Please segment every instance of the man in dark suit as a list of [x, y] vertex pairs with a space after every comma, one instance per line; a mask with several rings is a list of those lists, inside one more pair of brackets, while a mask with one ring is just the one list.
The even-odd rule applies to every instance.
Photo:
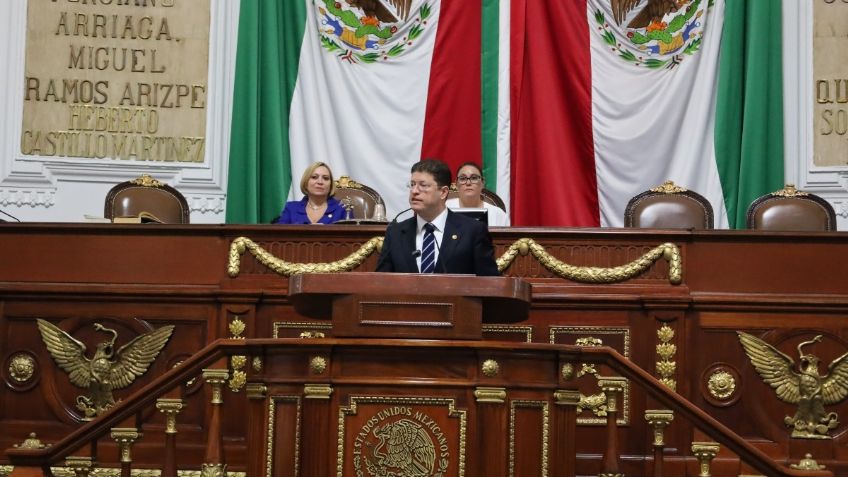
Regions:
[[387, 229], [376, 272], [473, 274], [484, 276], [500, 276], [494, 257], [494, 249], [486, 225], [473, 219], [451, 212], [445, 205], [451, 180], [451, 170], [442, 160], [426, 159], [412, 165], [409, 186], [409, 203], [416, 216], [402, 222], [390, 224]]

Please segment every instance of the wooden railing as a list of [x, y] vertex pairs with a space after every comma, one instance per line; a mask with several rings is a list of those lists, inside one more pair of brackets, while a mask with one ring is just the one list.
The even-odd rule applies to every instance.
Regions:
[[[206, 416], [207, 441], [204, 461], [190, 465], [204, 476], [223, 476], [227, 471], [222, 442], [221, 413], [226, 411], [221, 398], [223, 385], [228, 376], [228, 357], [241, 356], [256, 360], [247, 377], [248, 396], [255, 404], [240, 407], [250, 424], [246, 440], [248, 455], [247, 476], [290, 475], [264, 464], [275, 455], [269, 439], [267, 388], [275, 386], [299, 386], [305, 398], [303, 420], [321, 415], [325, 427], [317, 426], [299, 445], [316, 445], [327, 459], [325, 463], [303, 462], [298, 475], [325, 477], [344, 444], [326, 445], [336, 441], [324, 432], [340, 419], [340, 401], [329, 402], [335, 389], [349, 386], [387, 388], [396, 382], [401, 396], [409, 396], [416, 389], [445, 396], [447, 388], [457, 388], [460, 400], [479, 393], [484, 398], [466, 402], [465, 408], [487, 404], [476, 408], [486, 418], [469, 419], [468, 435], [482, 445], [493, 436], [472, 429], [473, 425], [502, 425], [485, 421], [506, 417], [490, 404], [503, 402], [509, 392], [543, 394], [554, 409], [566, 409], [577, 404], [562, 397], [577, 394], [558, 369], [563, 363], [601, 363], [619, 375], [600, 380], [607, 399], [607, 440], [596, 444], [603, 454], [601, 476], [622, 475], [616, 418], [618, 402], [625, 381], [666, 408], [646, 414], [654, 432], [654, 442], [646, 443], [644, 459], [654, 459], [654, 476], [663, 475], [663, 452], [662, 431], [675, 419], [684, 419], [716, 442], [694, 444], [689, 459], [695, 461], [702, 476], [711, 474], [709, 464], [720, 444], [764, 476], [824, 477], [834, 475], [828, 471], [809, 471], [786, 468], [610, 348], [587, 348], [571, 346], [458, 341], [291, 339], [218, 340], [101, 415], [47, 449], [14, 448], [5, 451], [14, 468], [10, 477], [50, 477], [50, 467], [68, 466], [80, 477], [85, 477], [98, 462], [98, 441], [111, 435], [120, 450], [120, 475], [131, 477], [133, 444], [143, 438], [145, 422], [156, 408], [167, 417], [161, 453], [162, 477], [177, 476], [177, 419], [183, 403], [180, 393], [184, 383], [201, 374], [211, 389]], [[379, 370], [392, 370], [380, 356], [398, 356], [398, 362], [451, 360], [457, 375], [449, 379], [401, 374], [352, 377], [343, 357], [353, 349], [358, 360], [373, 358]], [[576, 421], [574, 410], [557, 414], [551, 439], [565, 444], [545, 451], [547, 462], [554, 463], [545, 475], [574, 476]], [[497, 361], [506, 369], [512, 356], [521, 355], [525, 366], [535, 367], [536, 378], [524, 383], [507, 369], [499, 371]], [[496, 464], [484, 463], [487, 451], [484, 447], [476, 463], [465, 469], [467, 475], [483, 475], [475, 472]], [[279, 369], [289, 369], [302, 365], [309, 370], [302, 376], [290, 376]], [[478, 373], [478, 357], [499, 356], [494, 365], [486, 363]], [[495, 437], [495, 447], [507, 447]], [[458, 357], [467, 357], [468, 363], [457, 362]], [[343, 467], [339, 458], [338, 473]]]

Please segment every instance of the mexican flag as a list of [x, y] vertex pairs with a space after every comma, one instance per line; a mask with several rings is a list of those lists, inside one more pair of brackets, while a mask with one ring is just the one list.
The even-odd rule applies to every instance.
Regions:
[[714, 208], [717, 227], [743, 227], [745, 208], [755, 197], [782, 187], [783, 175], [780, 2], [705, 0], [242, 0], [227, 214], [227, 222], [267, 222], [277, 215], [285, 199], [300, 197], [298, 182], [303, 169], [315, 159], [329, 163], [336, 175], [345, 174], [376, 189], [385, 197], [389, 216], [406, 208], [408, 166], [423, 157], [439, 157], [454, 167], [466, 161], [483, 162], [486, 185], [505, 199], [514, 225], [569, 226], [621, 226], [625, 204], [633, 196], [668, 180], [708, 197]]

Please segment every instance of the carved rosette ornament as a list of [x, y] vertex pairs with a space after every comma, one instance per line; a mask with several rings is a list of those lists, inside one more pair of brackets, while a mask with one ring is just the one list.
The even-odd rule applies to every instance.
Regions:
[[19, 384], [23, 384], [31, 380], [34, 375], [36, 366], [35, 361], [32, 356], [26, 353], [17, 353], [10, 358], [8, 370], [9, 375], [13, 381]]
[[561, 371], [561, 376], [564, 381], [568, 381], [574, 378], [575, 374], [574, 366], [570, 363], [562, 364]]
[[315, 356], [311, 358], [309, 367], [312, 374], [318, 375], [322, 374], [326, 371], [328, 364], [326, 358], [319, 356]]
[[481, 368], [482, 372], [485, 376], [490, 378], [494, 377], [498, 375], [500, 370], [499, 364], [496, 360], [492, 359], [486, 359], [482, 364]]
[[722, 401], [730, 399], [736, 390], [736, 381], [733, 375], [723, 370], [717, 370], [709, 376], [707, 383], [707, 387], [711, 396], [716, 399]]

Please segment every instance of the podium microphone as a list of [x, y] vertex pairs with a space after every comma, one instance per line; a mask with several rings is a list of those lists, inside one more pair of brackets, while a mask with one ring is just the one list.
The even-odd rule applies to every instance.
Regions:
[[397, 223], [397, 218], [406, 212], [412, 210], [412, 206], [408, 208], [403, 210], [394, 216], [394, 218], [390, 221], [389, 226], [390, 226]]

